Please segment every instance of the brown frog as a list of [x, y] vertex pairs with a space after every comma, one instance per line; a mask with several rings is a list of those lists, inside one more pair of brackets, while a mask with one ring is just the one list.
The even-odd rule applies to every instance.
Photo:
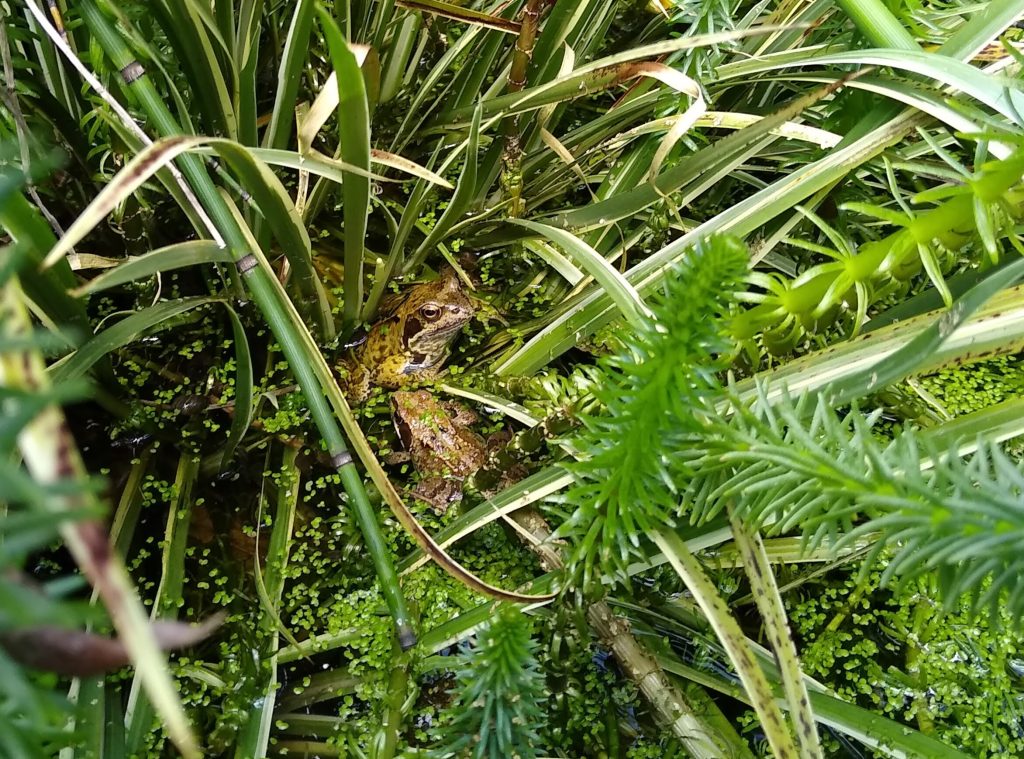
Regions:
[[478, 420], [477, 415], [459, 403], [440, 401], [426, 390], [398, 391], [392, 394], [392, 415], [396, 431], [413, 465], [422, 477], [412, 495], [432, 506], [439, 513], [444, 513], [451, 504], [461, 499], [463, 481], [482, 467], [487, 458], [488, 446], [484, 439], [469, 427]]
[[402, 387], [415, 379], [429, 380], [435, 376], [448, 356], [451, 345], [464, 325], [473, 318], [475, 311], [473, 303], [463, 290], [461, 283], [454, 271], [448, 269], [439, 279], [412, 287], [394, 310], [372, 327], [365, 341], [356, 347], [342, 363], [347, 372], [346, 394], [351, 402], [358, 403], [367, 398], [373, 385], [388, 388]]

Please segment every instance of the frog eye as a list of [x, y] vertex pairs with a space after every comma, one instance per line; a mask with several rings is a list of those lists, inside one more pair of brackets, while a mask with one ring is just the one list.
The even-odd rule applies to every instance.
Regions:
[[421, 307], [420, 312], [424, 318], [430, 321], [435, 321], [441, 316], [441, 309], [437, 305], [431, 304], [427, 304]]

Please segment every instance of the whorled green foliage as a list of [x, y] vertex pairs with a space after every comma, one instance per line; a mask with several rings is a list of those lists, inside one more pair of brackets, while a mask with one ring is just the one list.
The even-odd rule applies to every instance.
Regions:
[[988, 265], [1017, 254], [1020, 244], [1014, 231], [1021, 213], [1020, 178], [1024, 157], [1019, 151], [1004, 160], [986, 161], [972, 173], [943, 150], [941, 154], [955, 167], [957, 183], [916, 195], [914, 202], [939, 201], [934, 208], [914, 209], [902, 198], [890, 166], [893, 195], [900, 205], [900, 212], [877, 204], [854, 202], [844, 204], [842, 212], [854, 212], [896, 227], [896, 232], [856, 245], [844, 231], [854, 228], [853, 217], [845, 218], [840, 230], [806, 208], [801, 211], [817, 227], [825, 239], [819, 243], [790, 238], [790, 246], [824, 255], [827, 259], [789, 278], [779, 273], [758, 273], [750, 282], [759, 293], [748, 292], [742, 297], [758, 304], [741, 313], [732, 324], [733, 333], [739, 342], [746, 342], [749, 354], [757, 355], [750, 340], [757, 334], [762, 335], [764, 348], [772, 355], [788, 355], [810, 334], [839, 327], [853, 335], [859, 334], [870, 309], [877, 307], [895, 294], [906, 295], [912, 280], [924, 271], [948, 308], [954, 299], [946, 279], [955, 266], [969, 260]]
[[837, 550], [867, 538], [873, 545], [867, 562], [888, 545], [895, 550], [883, 574], [883, 581], [898, 577], [905, 581], [935, 572], [939, 589], [949, 604], [965, 597], [973, 600], [972, 608], [1003, 603], [1013, 616], [1024, 614], [1024, 596], [1018, 579], [1024, 574], [1024, 560], [1018, 548], [1024, 536], [1024, 512], [1020, 500], [1024, 487], [1024, 471], [997, 446], [982, 440], [973, 456], [963, 458], [955, 450], [939, 449], [914, 431], [905, 431], [886, 441], [872, 429], [878, 415], [865, 415], [855, 407], [845, 415], [836, 411], [822, 395], [769, 401], [763, 389], [751, 404], [732, 397], [726, 414], [715, 417], [698, 443], [691, 448], [686, 459], [695, 475], [689, 482], [686, 497], [693, 522], [707, 522], [730, 503], [745, 520], [772, 533], [802, 532], [814, 547], [831, 538]]
[[715, 237], [695, 248], [650, 305], [656, 316], [633, 333], [622, 333], [623, 351], [600, 362], [601, 380], [594, 393], [606, 412], [584, 418], [585, 429], [574, 442], [583, 460], [571, 467], [578, 481], [565, 498], [576, 510], [559, 531], [561, 536], [570, 537], [573, 545], [572, 566], [582, 572], [585, 586], [597, 565], [607, 571], [623, 570], [631, 557], [643, 555], [640, 548], [645, 533], [672, 523], [678, 511], [679, 451], [701, 426], [693, 410], [706, 405], [706, 396], [717, 391], [718, 355], [729, 352], [722, 331], [732, 298], [747, 270], [747, 254], [743, 245], [731, 238]]
[[454, 719], [438, 731], [439, 742], [432, 755], [439, 757], [455, 757], [470, 756], [474, 759], [505, 759], [509, 757], [527, 759], [537, 756], [538, 731], [541, 725], [541, 707], [545, 686], [535, 655], [537, 644], [532, 639], [532, 626], [528, 617], [517, 607], [506, 605], [499, 608], [492, 620], [478, 635], [476, 647], [471, 653], [463, 654], [458, 675], [460, 694], [452, 709]]

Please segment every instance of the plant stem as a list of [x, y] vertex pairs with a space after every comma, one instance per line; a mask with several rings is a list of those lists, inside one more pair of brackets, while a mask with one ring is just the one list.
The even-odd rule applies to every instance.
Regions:
[[736, 747], [727, 745], [720, 735], [707, 730], [701, 718], [697, 716], [679, 691], [672, 685], [663, 669], [634, 636], [627, 622], [614, 614], [606, 602], [602, 601], [589, 605], [586, 618], [604, 644], [609, 647], [626, 675], [635, 682], [660, 719], [669, 724], [679, 740], [693, 757], [711, 757], [734, 756]]
[[[520, 118], [518, 114], [505, 119], [503, 126], [505, 144], [502, 159], [502, 176], [501, 183], [510, 201], [508, 216], [516, 218], [523, 216], [525, 209], [522, 199], [522, 151], [520, 125]], [[540, 14], [547, 0], [528, 0], [523, 10], [519, 35], [516, 41], [506, 92], [511, 93], [522, 91], [526, 85], [528, 64], [531, 60], [536, 39]]]
[[[601, 640], [613, 653], [626, 675], [635, 682], [661, 722], [669, 727], [691, 755], [697, 759], [739, 755], [746, 758], [750, 752], [743, 753], [743, 743], [736, 735], [728, 736], [711, 729], [682, 693], [673, 685], [661, 667], [633, 634], [628, 623], [616, 615], [604, 600], [588, 604], [586, 611], [590, 625]], [[524, 532], [538, 541], [526, 543], [537, 554], [543, 567], [551, 572], [564, 566], [558, 546], [550, 541], [551, 534], [542, 516], [533, 507], [526, 507], [511, 514], [509, 518]]]
[[296, 461], [299, 453], [296, 449], [285, 447], [282, 451], [280, 472], [283, 479], [276, 492], [276, 506], [267, 553], [267, 562], [264, 568], [259, 567], [258, 532], [257, 537], [257, 549], [254, 554], [256, 584], [263, 587], [260, 596], [265, 608], [258, 620], [260, 639], [259, 697], [253, 703], [249, 711], [249, 718], [240, 730], [236, 739], [235, 756], [241, 759], [254, 756], [265, 756], [268, 749], [279, 683], [277, 679], [279, 628], [282, 624], [278, 613], [285, 584], [294, 528], [301, 476]]
[[[399, 640], [404, 649], [415, 645], [416, 637], [394, 567], [374, 512], [338, 424], [325, 398], [325, 390], [318, 381], [311, 362], [303, 350], [299, 331], [304, 328], [280, 302], [269, 272], [257, 265], [245, 271], [245, 280], [271, 331], [279, 343], [293, 373], [309, 404], [311, 415], [340, 474], [373, 561], [382, 592], [395, 623]], [[181, 129], [152, 84], [112, 25], [92, 0], [84, 0], [80, 6], [83, 19], [117, 69], [135, 76], [126, 86], [138, 97], [143, 109], [158, 131], [164, 136], [181, 134]], [[225, 238], [236, 264], [250, 258], [246, 239], [198, 156], [183, 154], [179, 159], [182, 170]]]
[[375, 744], [374, 759], [391, 759], [396, 755], [406, 706], [410, 702], [408, 695], [410, 652], [395, 650], [391, 660], [391, 670], [387, 693], [384, 699], [381, 726]]
[[[175, 494], [173, 501], [169, 504], [163, 547], [161, 576], [153, 603], [151, 616], [154, 621], [163, 617], [176, 617], [178, 608], [183, 604], [185, 560], [193, 503], [192, 493], [198, 472], [198, 461], [191, 451], [180, 452], [173, 490]], [[145, 738], [154, 728], [154, 710], [141, 688], [141, 679], [137, 674], [131, 686], [125, 714], [127, 733], [127, 744], [132, 753], [143, 751]]]
[[876, 46], [912, 50], [920, 50], [919, 46], [913, 37], [882, 0], [836, 0], [836, 4], [846, 13], [862, 33]]

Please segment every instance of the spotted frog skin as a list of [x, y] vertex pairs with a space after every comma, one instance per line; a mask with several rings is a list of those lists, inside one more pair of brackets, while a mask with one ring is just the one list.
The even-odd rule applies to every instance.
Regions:
[[479, 419], [475, 414], [460, 404], [440, 401], [426, 390], [398, 391], [392, 394], [392, 415], [397, 433], [421, 479], [413, 495], [431, 506], [439, 513], [443, 513], [453, 503], [461, 499], [463, 481], [482, 467], [487, 458], [488, 446], [484, 439], [469, 427]]
[[437, 280], [413, 286], [400, 305], [388, 316], [374, 325], [363, 343], [355, 347], [342, 364], [347, 371], [346, 394], [351, 402], [360, 403], [368, 397], [372, 387], [398, 388], [416, 379], [429, 380], [435, 376], [448, 356], [451, 345], [464, 325], [474, 317], [475, 309], [454, 271], [448, 270]]

